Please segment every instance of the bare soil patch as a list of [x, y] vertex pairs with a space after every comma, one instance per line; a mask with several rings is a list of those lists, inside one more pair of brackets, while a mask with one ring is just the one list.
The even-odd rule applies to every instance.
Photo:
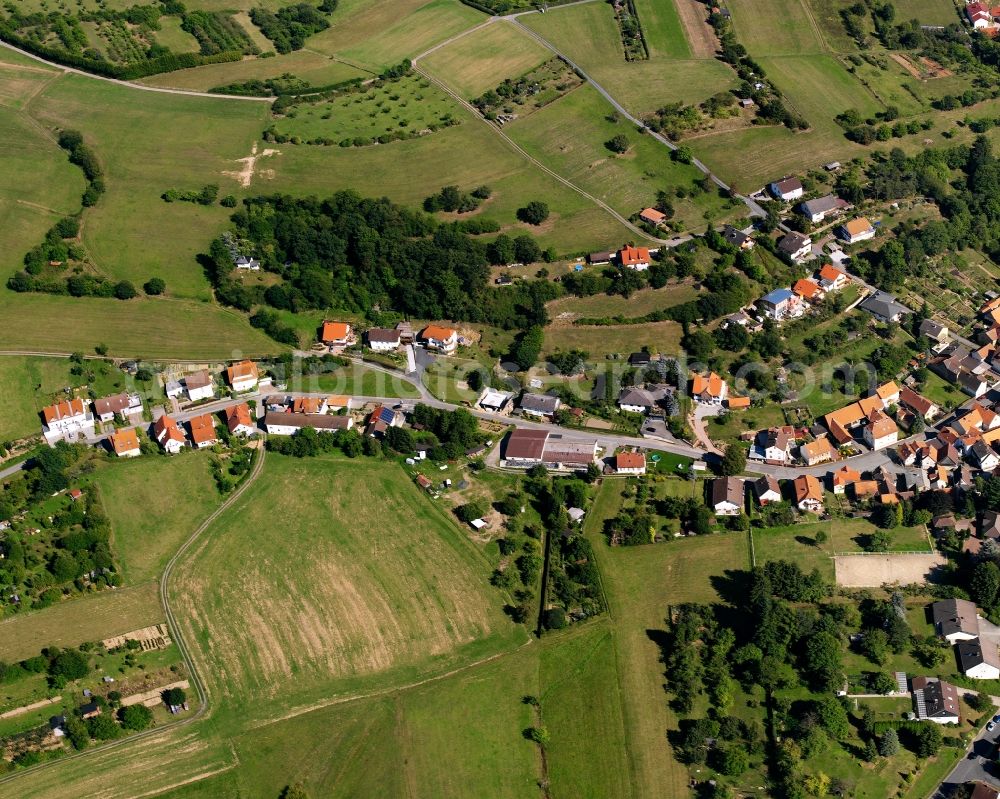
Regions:
[[278, 149], [266, 148], [258, 153], [258, 144], [254, 142], [250, 155], [236, 161], [244, 166], [238, 171], [223, 171], [223, 175], [235, 179], [244, 188], [250, 187], [255, 173], [266, 179], [273, 179], [275, 173], [273, 169], [256, 170], [258, 160], [280, 154]]
[[713, 29], [707, 22], [705, 5], [695, 0], [674, 0], [689, 47], [694, 58], [713, 58], [718, 50], [718, 41]]
[[924, 583], [934, 571], [945, 565], [946, 559], [938, 553], [931, 554], [883, 554], [838, 556], [834, 558], [837, 585], [848, 587], [877, 587], [894, 584], [904, 585], [916, 583]]

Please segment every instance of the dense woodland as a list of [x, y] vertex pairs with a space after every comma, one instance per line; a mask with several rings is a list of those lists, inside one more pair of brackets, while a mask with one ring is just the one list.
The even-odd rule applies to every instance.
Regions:
[[232, 278], [232, 254], [222, 238], [212, 244], [209, 259], [218, 297], [224, 302], [247, 311], [259, 304], [295, 311], [326, 307], [366, 313], [379, 306], [419, 318], [442, 318], [489, 323], [508, 329], [546, 323], [545, 303], [560, 293], [559, 285], [543, 280], [524, 281], [500, 293], [489, 289], [489, 254], [496, 250], [463, 231], [461, 223], [440, 224], [428, 215], [398, 206], [385, 199], [367, 199], [347, 190], [325, 200], [293, 198], [281, 195], [248, 199], [232, 218], [238, 237], [248, 242], [265, 269], [282, 276], [284, 282], [264, 289], [246, 287]]

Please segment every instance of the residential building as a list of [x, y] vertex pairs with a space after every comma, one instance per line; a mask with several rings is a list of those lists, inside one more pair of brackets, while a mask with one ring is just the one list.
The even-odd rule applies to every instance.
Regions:
[[731, 410], [751, 408], [751, 401], [750, 397], [731, 395], [724, 401], [725, 406]]
[[976, 782], [968, 799], [1000, 799], [1000, 790], [983, 782]]
[[351, 325], [347, 323], [331, 321], [324, 321], [321, 328], [320, 341], [332, 350], [340, 350], [355, 343], [356, 339]]
[[844, 272], [831, 265], [828, 264], [821, 267], [817, 275], [819, 284], [825, 291], [831, 291], [838, 290], [844, 287], [849, 281], [848, 275]]
[[395, 328], [400, 334], [400, 344], [411, 344], [416, 340], [416, 335], [412, 324], [408, 321], [402, 321], [397, 324]]
[[728, 395], [728, 386], [717, 373], [711, 372], [706, 376], [693, 373], [691, 381], [691, 396], [696, 402], [709, 405], [721, 405]]
[[555, 414], [559, 409], [562, 403], [559, 397], [549, 395], [533, 393], [524, 393], [520, 400], [520, 408], [523, 414], [549, 420], [553, 419]]
[[115, 395], [94, 400], [94, 412], [102, 422], [112, 421], [116, 415], [126, 418], [135, 415], [141, 415], [143, 411], [142, 399], [139, 394], [120, 393]]
[[782, 497], [780, 486], [778, 480], [774, 477], [770, 475], [765, 475], [751, 482], [751, 489], [755, 499], [759, 506], [763, 507], [781, 501]]
[[990, 9], [978, 0], [965, 4], [965, 13], [970, 23], [974, 29], [988, 29], [994, 27], [993, 15]]
[[180, 381], [167, 381], [164, 386], [165, 394], [168, 399], [175, 399], [182, 395], [184, 390]]
[[744, 495], [745, 484], [743, 479], [735, 477], [724, 477], [711, 480], [709, 486], [709, 503], [716, 515], [736, 516], [744, 510]]
[[352, 429], [354, 423], [352, 417], [347, 416], [300, 414], [288, 412], [267, 412], [264, 419], [264, 426], [269, 434], [278, 435], [291, 435], [304, 428], [311, 428], [321, 432], [333, 432]]
[[344, 395], [331, 395], [326, 398], [327, 411], [337, 412], [341, 410], [351, 410], [352, 401], [351, 397]]
[[749, 455], [750, 459], [761, 460], [776, 464], [783, 464], [788, 460], [790, 448], [794, 441], [793, 428], [789, 426], [777, 427], [758, 431], [754, 439], [754, 443]]
[[922, 677], [916, 677], [911, 680], [912, 695], [915, 709], [918, 720], [925, 720], [940, 724], [959, 723], [961, 719], [958, 693], [956, 688], [952, 685], [936, 678]]
[[647, 368], [651, 362], [651, 354], [647, 351], [639, 351], [630, 353], [628, 360], [629, 366], [639, 368]]
[[301, 414], [325, 414], [329, 409], [329, 398], [324, 397], [306, 396], [293, 398], [291, 404], [291, 412]]
[[989, 640], [985, 641], [979, 638], [958, 642], [956, 647], [960, 668], [966, 676], [976, 679], [1000, 679], [1000, 655], [998, 655], [997, 646]]
[[226, 372], [227, 382], [236, 393], [249, 391], [257, 387], [259, 378], [258, 369], [255, 363], [249, 360], [245, 360], [227, 367]]
[[879, 450], [896, 443], [898, 439], [898, 428], [894, 420], [882, 411], [875, 411], [868, 417], [868, 424], [864, 427], [863, 436], [866, 443], [874, 450]]
[[638, 271], [644, 271], [648, 269], [651, 263], [650, 250], [646, 247], [640, 247], [626, 246], [618, 252], [618, 261], [620, 266]]
[[587, 255], [587, 262], [592, 265], [600, 265], [609, 264], [614, 256], [614, 253], [610, 251], [602, 251], [598, 252], [594, 252]]
[[234, 257], [234, 264], [236, 269], [250, 271], [260, 271], [261, 265], [259, 261], [251, 257], [241, 255]]
[[772, 291], [760, 299], [757, 303], [763, 313], [771, 318], [779, 321], [788, 318], [792, 318], [802, 314], [801, 299], [788, 288], [780, 288]]
[[620, 452], [615, 457], [615, 472], [618, 474], [626, 474], [641, 475], [646, 473], [646, 458], [644, 453], [636, 452]]
[[947, 345], [950, 339], [950, 335], [949, 328], [931, 319], [924, 319], [920, 324], [918, 331], [919, 335], [926, 337], [933, 342], [933, 349], [937, 350]]
[[189, 401], [193, 402], [214, 397], [215, 392], [212, 378], [210, 374], [207, 370], [201, 370], [185, 376], [184, 380], [184, 384], [188, 397]]
[[501, 458], [501, 466], [512, 468], [529, 468], [536, 465], [543, 465], [547, 468], [559, 471], [575, 471], [585, 469], [596, 462], [598, 446], [596, 440], [585, 440], [567, 439], [560, 435], [544, 430], [517, 428], [508, 435]]
[[83, 399], [78, 398], [69, 400], [64, 400], [42, 409], [42, 415], [45, 428], [49, 431], [55, 433], [64, 433], [78, 431], [93, 424], [94, 420], [88, 410], [87, 405]]
[[230, 433], [237, 436], [246, 437], [253, 435], [256, 431], [255, 425], [251, 416], [249, 407], [247, 403], [240, 403], [225, 409], [225, 416], [227, 427]]
[[456, 352], [458, 344], [458, 333], [455, 329], [437, 325], [429, 325], [420, 332], [420, 342], [429, 350], [433, 350], [441, 354], [450, 355]]
[[976, 639], [979, 635], [979, 619], [976, 605], [968, 600], [951, 598], [932, 602], [931, 609], [931, 614], [934, 627], [937, 634], [946, 640], [949, 644]]
[[365, 432], [369, 436], [381, 436], [389, 427], [401, 427], [405, 420], [404, 414], [400, 411], [381, 404], [374, 407], [369, 417]]
[[804, 444], [799, 447], [799, 456], [807, 465], [811, 466], [835, 460], [839, 457], [838, 451], [826, 436], [822, 436], [809, 443]]
[[365, 338], [369, 349], [375, 352], [388, 352], [396, 350], [400, 344], [400, 333], [397, 329], [371, 328], [365, 334]]
[[140, 445], [138, 437], [135, 428], [129, 428], [116, 431], [109, 436], [109, 439], [112, 449], [118, 457], [136, 457], [141, 454]]
[[821, 513], [824, 509], [822, 486], [818, 479], [811, 475], [800, 475], [793, 482], [794, 499], [797, 507], [803, 511], [817, 513]]
[[779, 252], [785, 255], [793, 262], [798, 263], [806, 259], [811, 255], [812, 249], [812, 241], [810, 237], [794, 231], [784, 235], [778, 243], [777, 248]]
[[854, 484], [861, 480], [861, 473], [846, 465], [835, 472], [830, 473], [830, 485], [832, 492], [836, 495], [843, 495], [846, 491], [847, 486]]
[[1000, 458], [991, 446], [985, 442], [982, 438], [978, 438], [972, 445], [969, 450], [969, 454], [980, 470], [991, 474], [1000, 464]]
[[477, 402], [478, 406], [484, 410], [499, 414], [508, 414], [512, 410], [514, 394], [510, 392], [501, 391], [487, 386], [482, 392]]
[[211, 414], [203, 414], [189, 420], [189, 424], [191, 439], [194, 446], [199, 449], [213, 446], [220, 442], [216, 432], [214, 420]]
[[912, 313], [907, 307], [899, 303], [893, 295], [882, 291], [876, 291], [860, 303], [859, 307], [875, 316], [881, 322], [898, 321], [906, 314]]
[[893, 381], [889, 381], [880, 385], [875, 389], [874, 393], [881, 401], [883, 409], [889, 408], [890, 406], [898, 404], [900, 400], [900, 387]]
[[742, 250], [748, 250], [753, 249], [755, 243], [752, 237], [748, 234], [730, 225], [726, 225], [723, 230], [722, 236], [729, 244]]
[[850, 204], [833, 194], [829, 194], [816, 199], [804, 201], [799, 207], [802, 214], [813, 223], [820, 223], [829, 216], [835, 216], [850, 208]]
[[805, 301], [813, 303], [822, 299], [824, 293], [821, 287], [815, 282], [809, 279], [798, 279], [792, 287], [792, 291]]
[[658, 401], [662, 396], [655, 395], [654, 392], [638, 387], [631, 387], [621, 389], [617, 402], [620, 409], [624, 411], [636, 413], [649, 413], [656, 408]]
[[785, 201], [790, 201], [800, 199], [804, 193], [804, 189], [801, 182], [797, 177], [786, 177], [771, 183], [769, 187], [771, 194], [776, 198]]
[[875, 228], [867, 218], [863, 217], [858, 217], [841, 226], [838, 230], [838, 237], [845, 241], [849, 244], [853, 244], [874, 238], [876, 232]]
[[640, 220], [657, 227], [665, 223], [667, 215], [654, 208], [650, 207], [642, 210], [639, 215]]
[[153, 427], [154, 438], [164, 451], [170, 454], [177, 454], [186, 444], [183, 432], [172, 417], [164, 414], [155, 421]]
[[930, 421], [940, 414], [940, 408], [935, 403], [909, 388], [904, 386], [900, 389], [899, 400], [899, 404], [909, 409], [920, 416], [926, 421]]

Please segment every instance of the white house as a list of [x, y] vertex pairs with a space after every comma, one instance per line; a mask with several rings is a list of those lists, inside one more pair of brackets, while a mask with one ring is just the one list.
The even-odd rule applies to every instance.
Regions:
[[225, 415], [227, 426], [231, 434], [243, 437], [247, 437], [254, 434], [256, 431], [247, 403], [241, 403], [226, 408]]
[[898, 427], [893, 419], [881, 411], [875, 410], [868, 418], [868, 424], [864, 427], [863, 436], [866, 443], [874, 450], [879, 450], [896, 443], [898, 439]]
[[831, 194], [822, 197], [817, 199], [805, 201], [800, 205], [801, 213], [813, 223], [817, 223], [821, 222], [828, 216], [839, 214], [845, 209], [849, 207], [849, 203]]
[[798, 263], [810, 257], [812, 250], [812, 241], [810, 237], [794, 231], [792, 231], [782, 237], [777, 246], [778, 251], [786, 255], [793, 263]]
[[637, 271], [644, 271], [648, 269], [651, 262], [650, 249], [645, 247], [639, 247], [627, 246], [618, 251], [618, 259], [620, 266]]
[[400, 334], [398, 330], [394, 329], [372, 328], [366, 332], [365, 337], [368, 347], [374, 352], [388, 352], [396, 350], [400, 344]]
[[166, 453], [171, 454], [177, 454], [185, 445], [185, 438], [183, 433], [174, 419], [167, 415], [163, 415], [153, 424], [153, 433], [156, 440]]
[[183, 394], [184, 389], [182, 385], [179, 381], [169, 381], [164, 385], [166, 397], [169, 399], [175, 399]]
[[715, 514], [720, 515], [735, 516], [744, 510], [744, 480], [734, 477], [724, 477], [712, 480], [709, 491], [711, 505]]
[[760, 299], [757, 303], [763, 313], [771, 318], [779, 321], [788, 318], [793, 318], [800, 315], [802, 311], [801, 298], [789, 289], [781, 288], [772, 291]]
[[932, 621], [936, 632], [950, 644], [978, 639], [979, 633], [979, 619], [976, 605], [972, 601], [961, 599], [944, 599], [932, 603], [931, 608]]
[[339, 351], [355, 343], [356, 339], [352, 326], [348, 323], [332, 321], [324, 321], [322, 325], [320, 336], [320, 341], [333, 351]]
[[138, 457], [141, 453], [140, 445], [135, 428], [128, 428], [119, 430], [111, 434], [109, 438], [113, 450], [118, 457]]
[[961, 669], [966, 676], [976, 679], [1000, 679], [1000, 657], [998, 653], [996, 644], [976, 638], [971, 640], [959, 642], [956, 647]]
[[784, 464], [789, 456], [790, 445], [793, 441], [792, 431], [784, 427], [780, 428], [772, 428], [758, 431], [754, 440], [754, 445], [751, 449], [750, 455], [752, 459]]
[[226, 372], [227, 382], [236, 393], [253, 390], [257, 386], [259, 377], [257, 366], [253, 361], [245, 360], [227, 367]]
[[924, 720], [939, 724], [958, 724], [961, 719], [958, 693], [956, 688], [950, 684], [935, 678], [915, 677], [911, 682], [913, 698], [918, 720]]
[[333, 432], [352, 429], [354, 420], [349, 416], [316, 415], [274, 412], [269, 412], [265, 415], [264, 424], [269, 434], [280, 435], [291, 435], [304, 428], [312, 428], [320, 432]]
[[203, 370], [187, 375], [184, 379], [185, 388], [188, 395], [189, 401], [193, 402], [214, 397], [214, 385], [211, 376], [207, 370]]
[[143, 414], [143, 404], [139, 394], [120, 393], [115, 395], [94, 400], [94, 408], [96, 416], [103, 422], [108, 422], [113, 420], [117, 414], [124, 417]]
[[817, 478], [811, 475], [801, 475], [793, 480], [793, 486], [796, 506], [802, 511], [820, 513], [824, 510], [822, 485]]
[[780, 502], [782, 498], [780, 487], [777, 479], [770, 475], [765, 475], [752, 482], [752, 490], [757, 503], [762, 507], [770, 504]]
[[866, 240], [874, 238], [876, 232], [875, 228], [867, 218], [863, 217], [858, 217], [848, 222], [839, 228], [838, 237], [850, 244], [854, 244]]
[[427, 325], [420, 334], [420, 340], [428, 350], [433, 350], [446, 355], [454, 354], [457, 349], [458, 343], [458, 334], [455, 329], [436, 325]]
[[618, 474], [624, 474], [641, 475], [646, 473], [646, 458], [644, 453], [634, 452], [620, 452], [615, 457], [615, 472]]
[[195, 447], [200, 449], [213, 446], [219, 442], [219, 439], [215, 429], [215, 424], [212, 415], [208, 414], [204, 414], [188, 420], [191, 433], [191, 439]]
[[65, 400], [43, 409], [42, 414], [45, 425], [48, 431], [55, 433], [74, 432], [93, 425], [94, 420], [92, 415], [88, 412], [87, 405], [83, 399], [79, 399]]
[[234, 258], [234, 264], [237, 270], [255, 271], [259, 271], [261, 268], [260, 262], [251, 257], [241, 255]]
[[786, 177], [778, 181], [772, 182], [769, 187], [771, 194], [776, 198], [786, 201], [790, 201], [800, 199], [804, 194], [804, 189], [802, 183], [798, 178], [790, 177]]
[[817, 275], [819, 284], [825, 291], [834, 291], [843, 288], [847, 283], [849, 279], [846, 273], [829, 264], [821, 267]]

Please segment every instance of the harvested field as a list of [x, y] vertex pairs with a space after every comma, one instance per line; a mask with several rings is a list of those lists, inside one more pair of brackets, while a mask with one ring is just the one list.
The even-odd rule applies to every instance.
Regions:
[[502, 596], [488, 585], [488, 566], [468, 540], [418, 490], [395, 464], [335, 459], [294, 460], [271, 455], [262, 478], [207, 532], [200, 547], [188, 554], [179, 568], [171, 599], [217, 694], [233, 707], [272, 716], [282, 708], [326, 700], [340, 689], [370, 685], [384, 675], [415, 676], [519, 642], [525, 634], [502, 617]]
[[932, 554], [896, 554], [844, 555], [835, 557], [835, 571], [837, 584], [846, 587], [877, 587], [888, 584], [897, 584], [902, 585], [925, 582], [934, 571], [947, 563], [946, 559], [938, 553]]

